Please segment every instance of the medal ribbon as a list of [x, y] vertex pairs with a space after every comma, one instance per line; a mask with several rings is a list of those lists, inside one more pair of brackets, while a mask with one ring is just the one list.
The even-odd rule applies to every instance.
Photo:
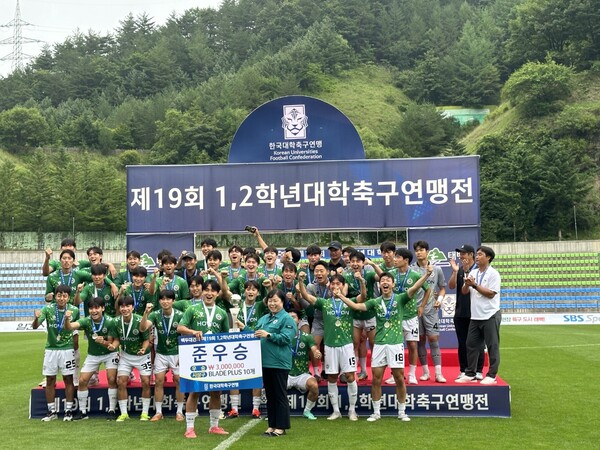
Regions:
[[63, 312], [63, 314], [61, 319], [59, 322], [59, 312], [58, 305], [56, 305], [55, 313], [55, 317], [57, 326], [57, 335], [60, 335], [64, 326], [65, 316], [66, 308]]
[[212, 306], [212, 311], [209, 312], [208, 308], [204, 302], [201, 304], [203, 305], [206, 317], [208, 331], [210, 332], [211, 331], [213, 319], [216, 312], [216, 306]]
[[105, 319], [104, 315], [101, 322], [96, 330], [93, 320], [91, 321], [92, 333], [97, 333], [102, 330]]
[[61, 283], [64, 285], [70, 286], [73, 275], [73, 271], [71, 270], [69, 273], [68, 281], [65, 283], [64, 273], [62, 269], [61, 268], [59, 274], [60, 272]]
[[131, 330], [133, 322], [133, 318], [132, 316], [127, 329], [127, 333], [125, 333], [125, 329], [123, 316], [121, 316], [121, 321], [122, 331], [124, 338], [124, 340], [127, 340]]
[[382, 295], [382, 307], [386, 310], [385, 319], [388, 320], [390, 316], [392, 308], [394, 297], [394, 295], [392, 295], [386, 307], [385, 302], [385, 300]]
[[167, 327], [167, 321], [166, 323], [164, 313], [161, 313], [161, 317], [164, 331], [165, 331], [165, 336], [168, 340], [168, 336], [170, 332], [174, 318], [174, 311], [172, 311], [169, 320], [168, 326]]
[[256, 303], [253, 304], [251, 308], [249, 314], [247, 311], [247, 305], [244, 301], [243, 305], [242, 312], [244, 320], [244, 324], [247, 324], [248, 322], [248, 318], [251, 318], [255, 307], [256, 305]]

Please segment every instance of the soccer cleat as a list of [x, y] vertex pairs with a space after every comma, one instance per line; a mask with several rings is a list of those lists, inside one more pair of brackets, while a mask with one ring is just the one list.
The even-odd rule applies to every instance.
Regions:
[[252, 418], [259, 419], [261, 418], [261, 414], [259, 409], [254, 408], [252, 411]]
[[311, 411], [304, 411], [302, 416], [310, 420], [317, 420], [317, 417], [314, 416]]
[[195, 432], [194, 428], [188, 428], [185, 433], [184, 436], [187, 438], [193, 439], [197, 438], [197, 436]]
[[95, 372], [90, 378], [88, 382], [88, 387], [94, 386], [99, 384], [99, 379], [97, 374]]
[[231, 409], [227, 415], [227, 418], [237, 418], [239, 417], [239, 413], [238, 413], [237, 409]]
[[119, 415], [116, 420], [118, 422], [123, 422], [129, 419], [129, 415], [126, 413], [122, 413], [124, 414]]
[[339, 411], [337, 412], [333, 412], [329, 417], [328, 415], [327, 420], [336, 420], [342, 417], [340, 412]]
[[430, 374], [428, 373], [424, 373], [420, 378], [419, 376], [419, 380], [424, 381], [428, 381], [430, 378]]
[[372, 413], [368, 419], [367, 417], [367, 422], [373, 422], [381, 419], [381, 416], [382, 415], [373, 413], [373, 415]]
[[185, 421], [185, 416], [181, 413], [177, 412], [176, 415], [175, 419], [176, 421], [181, 422]]
[[410, 419], [408, 415], [404, 412], [402, 412], [398, 414], [398, 419], [404, 422], [406, 422], [410, 421]]
[[150, 422], [155, 422], [159, 421], [163, 419], [163, 414], [161, 413], [156, 413], [150, 420]]
[[358, 421], [359, 419], [359, 417], [355, 411], [350, 411], [348, 415], [349, 420], [352, 421]]
[[88, 419], [89, 415], [88, 417], [87, 413], [83, 413], [81, 410], [77, 410], [73, 415], [73, 420], [77, 421], [80, 420], [84, 420]]
[[149, 421], [150, 419], [150, 418], [149, 414], [145, 413], [141, 413], [140, 417], [140, 421]]
[[63, 419], [63, 421], [68, 422], [68, 421], [72, 421], [73, 419], [72, 411], [70, 410], [67, 411], [66, 410]]
[[363, 381], [368, 379], [368, 374], [366, 372], [362, 372], [358, 374], [358, 381]]
[[460, 373], [455, 379], [455, 381], [459, 379], [460, 378], [465, 375], [465, 372], [460, 372]]
[[44, 422], [49, 422], [55, 420], [57, 420], [58, 417], [56, 412], [52, 411], [48, 411], [46, 415], [40, 420]]
[[389, 377], [389, 378], [385, 380], [385, 384], [395, 385], [396, 384], [395, 380], [393, 376]]
[[479, 383], [482, 385], [492, 385], [497, 384], [497, 380], [495, 378], [488, 376], [487, 376]]
[[213, 426], [215, 427], [211, 427], [208, 431], [209, 434], [226, 435], [230, 434], [222, 428], [218, 426]]
[[408, 379], [408, 384], [415, 385], [416, 385], [419, 383], [414, 375], [410, 375]]
[[473, 377], [466, 374], [459, 377], [454, 381], [457, 383], [475, 383], [477, 382], [476, 378]]
[[118, 416], [115, 410], [109, 410], [107, 413], [107, 420], [116, 420]]
[[437, 374], [435, 377], [435, 382], [440, 383], [446, 383], [447, 381], [443, 375], [441, 374]]
[[477, 372], [475, 376], [476, 379], [481, 381], [484, 378], [482, 373], [481, 372]]

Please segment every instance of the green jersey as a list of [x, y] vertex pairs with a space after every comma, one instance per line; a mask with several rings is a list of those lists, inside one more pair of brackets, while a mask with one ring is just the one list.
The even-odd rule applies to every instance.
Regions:
[[[365, 281], [367, 293], [367, 298], [362, 300], [365, 301], [375, 297], [374, 292], [376, 282], [376, 272], [372, 270], [366, 272], [363, 268], [362, 276]], [[360, 283], [354, 276], [354, 272], [349, 272], [344, 274], [345, 281], [348, 287], [348, 297], [357, 297], [360, 293]], [[359, 320], [367, 320], [373, 318], [375, 315], [374, 311], [354, 311], [354, 319]]]
[[251, 331], [256, 330], [256, 326], [259, 319], [269, 311], [266, 306], [262, 300], [257, 300], [251, 305], [249, 305], [244, 302], [239, 306], [239, 312], [236, 319], [245, 324], [244, 331]]
[[95, 342], [94, 335], [101, 336], [107, 341], [109, 337], [118, 338], [116, 327], [116, 319], [109, 316], [104, 315], [100, 322], [94, 322], [91, 317], [82, 318], [77, 321], [87, 337], [89, 343], [88, 350], [88, 355], [101, 356], [118, 351], [116, 349], [112, 351], [105, 346]]
[[[173, 290], [175, 293], [175, 300], [187, 299], [190, 298], [189, 288], [186, 280], [179, 276], [174, 273], [171, 281], [163, 288], [166, 289]], [[164, 276], [160, 277], [156, 280], [156, 295], [158, 296], [162, 287]]]
[[271, 275], [276, 276], [280, 276], [281, 278], [282, 273], [282, 269], [276, 266], [272, 269], [268, 269], [265, 264], [261, 264], [257, 270], [258, 273], [263, 274], [265, 278], [267, 278]]
[[69, 331], [64, 328], [65, 320], [65, 314], [66, 310], [72, 311], [72, 320], [77, 320], [79, 317], [79, 308], [72, 305], [68, 304], [64, 310], [59, 310], [57, 303], [52, 303], [43, 307], [40, 316], [38, 320], [38, 324], [47, 323], [47, 339], [45, 348], [52, 350], [63, 350], [74, 349], [73, 336], [73, 332]]
[[156, 329], [157, 338], [156, 352], [163, 355], [178, 355], [178, 337], [177, 328], [184, 314], [180, 310], [173, 309], [170, 316], [164, 316], [163, 310], [157, 311], [152, 311], [148, 316], [148, 320], [153, 324]]
[[309, 360], [310, 362], [309, 353], [311, 348], [316, 345], [315, 341], [313, 336], [302, 331], [298, 330], [290, 345], [292, 353], [292, 368], [289, 373], [290, 376], [297, 376], [305, 373], [309, 373]]
[[192, 330], [201, 331], [204, 333], [220, 333], [229, 331], [229, 322], [227, 314], [225, 310], [217, 306], [208, 307], [203, 303], [188, 308], [185, 312], [180, 322], [180, 324]]
[[[115, 319], [117, 334], [122, 349], [126, 354], [135, 355], [142, 349], [144, 341], [148, 340], [150, 335], [149, 330], [144, 331], [140, 331], [141, 315], [133, 313], [130, 322], [125, 322], [123, 316]], [[144, 354], [150, 353], [151, 349], [149, 344]]]
[[381, 297], [369, 300], [364, 304], [367, 308], [376, 312], [376, 327], [375, 344], [399, 344], [404, 342], [403, 327], [402, 322], [404, 315], [404, 308], [410, 300], [407, 293], [404, 292], [400, 294], [393, 294], [392, 298], [388, 300]]
[[110, 286], [105, 282], [101, 288], [96, 287], [93, 283], [86, 285], [80, 293], [80, 298], [83, 304], [85, 317], [89, 317], [89, 301], [95, 297], [100, 297], [104, 299], [105, 303], [105, 309], [104, 314], [112, 317], [116, 317], [115, 300], [112, 294]]
[[[333, 347], [339, 347], [353, 343], [353, 316], [352, 311], [343, 301], [331, 298], [327, 299], [323, 298], [318, 298], [314, 304], [315, 308], [322, 311], [324, 328], [324, 342], [326, 346]], [[356, 302], [356, 297], [349, 300]]]
[[158, 307], [157, 295], [151, 293], [142, 285], [141, 289], [137, 291], [132, 283], [125, 288], [124, 296], [131, 296], [134, 301], [134, 308], [133, 312], [140, 315], [143, 315], [147, 304], [150, 303], [156, 308]]
[[68, 301], [71, 303], [75, 295], [77, 287], [80, 283], [88, 282], [89, 284], [92, 280], [90, 273], [78, 270], [72, 270], [68, 273], [63, 272], [62, 268], [60, 268], [49, 275], [46, 280], [46, 294], [55, 292], [54, 291], [57, 285], [66, 285], [70, 286], [72, 290]]
[[[394, 293], [398, 294], [406, 291], [412, 287], [422, 276], [416, 271], [409, 268], [407, 272], [401, 274], [397, 268], [393, 272], [389, 272], [395, 277], [395, 282]], [[409, 302], [405, 307], [403, 320], [408, 320], [417, 316], [417, 312], [418, 306], [428, 288], [428, 284], [426, 281], [422, 287], [413, 298], [411, 298]]]
[[191, 298], [193, 299], [185, 300], [179, 300], [174, 302], [173, 304], [173, 308], [179, 310], [177, 311], [185, 312], [189, 307], [202, 303], [202, 299], [197, 299]]
[[[131, 283], [133, 282], [133, 278], [129, 270], [129, 268], [125, 268], [127, 269], [120, 271], [114, 279], [113, 281], [115, 285], [119, 288], [124, 284], [127, 283]], [[146, 277], [146, 282], [150, 282], [151, 276], [150, 275]]]

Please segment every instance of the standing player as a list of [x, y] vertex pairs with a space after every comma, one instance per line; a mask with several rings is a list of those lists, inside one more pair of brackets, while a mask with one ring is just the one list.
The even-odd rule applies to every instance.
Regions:
[[[184, 335], [191, 335], [201, 340], [204, 334], [229, 332], [229, 323], [226, 311], [214, 304], [221, 289], [219, 283], [215, 280], [206, 280], [203, 288], [204, 298], [202, 304], [197, 304], [187, 309], [177, 328], [178, 333]], [[210, 423], [209, 433], [214, 434], [225, 435], [230, 434], [218, 425], [221, 412], [221, 404], [220, 391], [210, 391], [209, 409]], [[185, 438], [196, 438], [194, 424], [197, 412], [199, 397], [199, 392], [190, 392], [186, 404], [186, 427]]]
[[183, 414], [184, 396], [180, 391], [179, 384], [179, 371], [178, 338], [177, 327], [183, 316], [182, 312], [174, 309], [175, 293], [170, 290], [162, 290], [159, 295], [160, 311], [152, 311], [154, 304], [147, 303], [140, 326], [142, 332], [148, 330], [151, 326], [155, 327], [157, 338], [156, 353], [154, 361], [155, 388], [154, 395], [154, 401], [156, 413], [149, 421], [155, 422], [163, 419], [162, 404], [164, 397], [164, 385], [166, 374], [169, 369], [172, 371], [177, 405], [176, 421], [185, 421]]
[[117, 350], [119, 344], [116, 339], [117, 333], [114, 318], [104, 315], [105, 307], [105, 300], [100, 297], [93, 297], [88, 302], [89, 315], [71, 323], [71, 311], [66, 311], [65, 330], [77, 330], [82, 329], [86, 335], [89, 343], [87, 356], [81, 371], [77, 396], [80, 409], [74, 414], [74, 420], [88, 419], [87, 410], [88, 398], [89, 394], [88, 387], [90, 379], [99, 369], [101, 364], [105, 364], [108, 383], [108, 393], [109, 403], [108, 418], [112, 420], [116, 419], [117, 393], [117, 385], [116, 380], [119, 358]]
[[[470, 272], [477, 269], [474, 259], [475, 249], [471, 246], [465, 243], [462, 247], [455, 250], [459, 255], [462, 264], [461, 268], [453, 257], [450, 262], [452, 270], [452, 274], [448, 282], [448, 287], [452, 289], [456, 288], [456, 298], [455, 311], [453, 320], [457, 337], [458, 346], [457, 350], [460, 370], [459, 378], [464, 375], [468, 364], [466, 344], [471, 317], [471, 303], [470, 292], [463, 294], [462, 287], [464, 284], [464, 280], [468, 277]], [[484, 352], [481, 352], [477, 363], [476, 378], [479, 380], [483, 379], [482, 371], [484, 364]]]
[[107, 269], [104, 264], [96, 264], [90, 267], [92, 282], [86, 285], [80, 284], [77, 287], [77, 291], [73, 302], [75, 306], [79, 306], [80, 303], [83, 303], [84, 309], [84, 316], [89, 317], [89, 303], [92, 298], [100, 297], [104, 299], [105, 308], [104, 309], [104, 314], [112, 317], [116, 317], [115, 300], [110, 287], [106, 282], [106, 275]]
[[142, 315], [148, 303], [154, 304], [156, 296], [150, 292], [150, 287], [154, 279], [149, 283], [146, 282], [147, 278], [147, 269], [142, 266], [138, 266], [131, 270], [132, 283], [126, 282], [120, 287], [119, 296], [117, 300], [129, 296], [133, 297], [134, 303], [133, 311], [135, 314]]
[[342, 299], [346, 305], [355, 310], [376, 310], [377, 327], [372, 357], [372, 371], [373, 375], [372, 394], [373, 414], [366, 420], [372, 422], [380, 419], [381, 393], [381, 383], [386, 366], [390, 367], [396, 383], [396, 393], [398, 409], [398, 419], [405, 421], [411, 421], [405, 411], [406, 395], [406, 387], [404, 381], [404, 355], [402, 318], [404, 314], [403, 310], [410, 300], [427, 279], [430, 273], [430, 265], [425, 274], [405, 292], [398, 294], [394, 294], [394, 276], [388, 273], [383, 273], [380, 278], [381, 297], [357, 304], [343, 296], [340, 291], [334, 291], [336, 296]]
[[[419, 334], [418, 355], [423, 371], [423, 375], [419, 378], [422, 382], [430, 379], [430, 374], [428, 365], [426, 344], [429, 343], [430, 352], [435, 368], [435, 381], [439, 383], [445, 383], [446, 380], [442, 373], [442, 369], [441, 354], [439, 344], [439, 320], [438, 311], [446, 292], [446, 284], [444, 275], [442, 269], [438, 266], [433, 266], [433, 270], [428, 281], [429, 286], [432, 288], [431, 296], [425, 295], [419, 306]], [[410, 267], [418, 271], [421, 275], [428, 271], [429, 264], [428, 260], [429, 244], [425, 241], [420, 240], [414, 243], [413, 247], [415, 251], [416, 263]]]
[[320, 359], [322, 355], [316, 345], [313, 337], [309, 334], [301, 330], [299, 326], [300, 320], [298, 311], [293, 310], [288, 313], [296, 322], [297, 330], [296, 334], [290, 345], [292, 353], [292, 368], [288, 375], [287, 390], [294, 388], [303, 394], [308, 391], [306, 405], [303, 412], [303, 416], [310, 420], [318, 419], [312, 414], [312, 410], [316, 403], [319, 392], [319, 386], [317, 380], [310, 374], [309, 367], [309, 356], [311, 351], [315, 358]]
[[[333, 411], [327, 420], [335, 420], [341, 417], [338, 401], [338, 395], [337, 379], [341, 371], [346, 375], [349, 404], [348, 418], [352, 421], [358, 421], [358, 416], [355, 410], [358, 393], [358, 386], [355, 378], [356, 362], [352, 337], [353, 323], [353, 315], [349, 307], [336, 297], [328, 298], [316, 297], [308, 293], [303, 281], [305, 274], [301, 273], [298, 285], [301, 294], [304, 299], [315, 306], [316, 310], [323, 311], [325, 354], [325, 370], [328, 380], [328, 393]], [[332, 292], [342, 292], [345, 285], [345, 278], [339, 274], [335, 274], [328, 285]], [[366, 297], [366, 287], [361, 277], [361, 294], [357, 297], [360, 301]], [[317, 269], [322, 266], [317, 265]]]
[[148, 413], [150, 404], [150, 377], [152, 373], [152, 366], [150, 348], [149, 331], [140, 331], [142, 317], [137, 314], [133, 313], [134, 305], [134, 300], [130, 295], [118, 300], [120, 316], [116, 321], [117, 335], [121, 348], [119, 359], [117, 378], [118, 392], [118, 402], [121, 413], [116, 422], [122, 422], [129, 419], [128, 410], [128, 400], [127, 385], [133, 369], [137, 368], [140, 374], [142, 386], [142, 412], [140, 416], [140, 421], [148, 421], [150, 418]]
[[[176, 300], [185, 299], [189, 299], [189, 290], [188, 283], [180, 276], [176, 275], [175, 270], [177, 259], [174, 255], [170, 254], [162, 257], [161, 262], [163, 274], [162, 276], [157, 278], [155, 282], [151, 282], [149, 288], [150, 294], [154, 295], [161, 290], [174, 290], [176, 295]], [[154, 276], [158, 274], [158, 269], [155, 269]]]
[[139, 252], [135, 250], [132, 250], [126, 253], [126, 266], [125, 270], [120, 271], [114, 279], [115, 285], [119, 288], [126, 283], [132, 283], [132, 270], [141, 265], [141, 256]]
[[46, 385], [45, 392], [48, 409], [48, 414], [41, 420], [46, 422], [58, 419], [55, 402], [56, 376], [60, 371], [65, 385], [65, 395], [66, 399], [64, 421], [71, 421], [74, 395], [73, 375], [76, 369], [73, 339], [73, 333], [65, 328], [66, 314], [68, 310], [76, 320], [79, 316], [79, 309], [67, 303], [72, 289], [66, 285], [59, 285], [55, 288], [54, 297], [56, 302], [43, 307], [41, 311], [36, 310], [34, 320], [32, 324], [33, 329], [37, 329], [45, 321], [48, 329], [44, 355], [43, 374], [46, 378]]

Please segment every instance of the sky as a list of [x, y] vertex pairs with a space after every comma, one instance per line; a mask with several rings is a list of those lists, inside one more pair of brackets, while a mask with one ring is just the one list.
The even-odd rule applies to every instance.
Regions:
[[[78, 30], [84, 33], [91, 30], [101, 33], [113, 32], [130, 12], [135, 16], [145, 12], [159, 25], [164, 24], [169, 15], [173, 12], [180, 16], [185, 10], [195, 7], [204, 8], [218, 8], [223, 0], [58, 0], [19, 0], [21, 20], [31, 25], [22, 25], [21, 32], [23, 39], [27, 38], [42, 41], [41, 43], [22, 43], [22, 53], [36, 56], [45, 44], [51, 45], [61, 41]], [[15, 19], [17, 0], [0, 0], [0, 41], [12, 40], [14, 30], [13, 26], [3, 27]], [[0, 61], [0, 76], [5, 76], [11, 71], [12, 61]], [[11, 42], [0, 46], [0, 58], [7, 56], [14, 50]]]

